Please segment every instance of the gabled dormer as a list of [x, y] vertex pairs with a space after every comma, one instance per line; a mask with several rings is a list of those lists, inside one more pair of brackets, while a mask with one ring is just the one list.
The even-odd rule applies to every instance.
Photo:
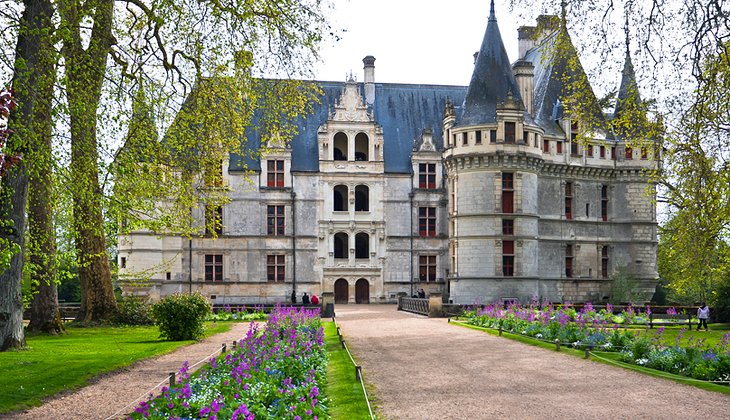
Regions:
[[433, 133], [431, 129], [424, 129], [421, 134], [420, 138], [416, 139], [412, 156], [413, 185], [412, 189], [431, 190], [440, 189], [442, 184], [443, 168], [441, 161], [441, 152], [436, 146], [433, 140]]
[[342, 90], [341, 94], [328, 119], [318, 130], [319, 157], [321, 170], [326, 172], [333, 169], [340, 171], [373, 171], [382, 172], [383, 155], [382, 151], [383, 139], [382, 129], [375, 121], [370, 107], [366, 103], [361, 93], [360, 86], [351, 74]]

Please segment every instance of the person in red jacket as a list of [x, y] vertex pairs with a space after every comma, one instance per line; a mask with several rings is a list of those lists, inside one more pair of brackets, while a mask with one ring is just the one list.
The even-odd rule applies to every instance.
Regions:
[[311, 304], [316, 305], [320, 304], [319, 303], [319, 300], [317, 296], [313, 294], [311, 297]]

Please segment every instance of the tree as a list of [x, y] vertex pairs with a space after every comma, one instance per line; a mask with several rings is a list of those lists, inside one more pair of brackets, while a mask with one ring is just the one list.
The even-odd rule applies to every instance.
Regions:
[[[277, 104], [271, 108], [282, 112], [266, 115], [277, 129], [275, 136], [287, 135], [287, 125], [280, 117], [298, 115], [304, 101], [311, 99], [314, 87], [292, 83], [275, 83], [285, 95], [260, 98], [268, 89], [257, 89], [249, 70], [276, 71], [289, 75], [306, 71], [326, 25], [321, 13], [321, 0], [279, 1], [269, 0], [232, 5], [215, 1], [191, 3], [166, 0], [147, 2], [128, 0], [124, 9], [114, 9], [114, 2], [109, 0], [81, 1], [73, 0], [63, 4], [60, 10], [67, 97], [71, 135], [71, 189], [74, 196], [74, 230], [77, 243], [82, 294], [82, 317], [84, 321], [103, 319], [114, 311], [111, 274], [106, 253], [100, 185], [97, 115], [103, 97], [105, 77], [109, 77], [120, 90], [144, 80], [157, 87], [163, 101], [196, 86], [194, 100], [201, 104], [193, 121], [200, 121], [214, 117], [220, 124], [206, 129], [208, 135], [191, 140], [189, 135], [167, 138], [151, 156], [140, 159], [151, 175], [163, 170], [169, 189], [161, 188], [160, 178], [137, 184], [133, 190], [139, 192], [141, 186], [181, 199], [161, 205], [162, 212], [136, 212], [130, 216], [156, 226], [155, 231], [161, 233], [180, 225], [179, 220], [191, 221], [192, 215], [190, 209], [224, 194], [225, 190], [206, 190], [201, 197], [197, 189], [202, 183], [191, 182], [195, 176], [219, 165], [230, 152], [241, 152], [247, 124], [259, 103]], [[151, 203], [149, 193], [141, 193], [142, 202]], [[224, 106], [219, 99], [227, 96], [233, 101]], [[135, 169], [126, 168], [118, 173], [140, 173]], [[110, 57], [116, 66], [112, 71], [106, 66]], [[193, 205], [179, 205], [195, 197]], [[180, 194], [194, 188], [196, 194]], [[124, 22], [124, 28], [115, 26], [115, 22]], [[91, 27], [90, 33], [84, 33], [82, 27]]]
[[[42, 89], [53, 76], [46, 73], [49, 68], [43, 64], [44, 45], [50, 45], [48, 41], [50, 23], [53, 10], [51, 2], [47, 0], [28, 0], [24, 2], [25, 8], [21, 17], [16, 48], [13, 81], [18, 106], [11, 115], [9, 124], [13, 127], [14, 133], [9, 139], [7, 147], [11, 155], [21, 156], [37, 143], [37, 135], [40, 127], [37, 117], [45, 112], [42, 95], [48, 95], [48, 91]], [[28, 186], [28, 163], [21, 160], [11, 168], [2, 179], [0, 195], [0, 218], [3, 222], [3, 228], [0, 234], [0, 253], [12, 253], [9, 267], [1, 267], [0, 278], [0, 350], [24, 347], [25, 343], [22, 322], [22, 301], [20, 293], [23, 265], [23, 255], [25, 231], [25, 214]]]

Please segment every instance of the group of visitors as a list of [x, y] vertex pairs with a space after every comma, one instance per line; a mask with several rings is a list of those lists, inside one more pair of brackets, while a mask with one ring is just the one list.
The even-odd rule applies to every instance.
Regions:
[[[303, 306], [314, 305], [318, 305], [319, 303], [319, 298], [314, 294], [311, 295], [311, 297], [306, 293], [308, 292], [304, 292], [301, 299], [302, 300], [302, 304]], [[296, 304], [297, 300], [296, 291], [292, 289], [291, 298], [291, 302], [292, 304]]]

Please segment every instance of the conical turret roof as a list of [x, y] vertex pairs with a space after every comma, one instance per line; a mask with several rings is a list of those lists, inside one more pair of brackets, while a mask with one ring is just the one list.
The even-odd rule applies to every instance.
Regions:
[[618, 93], [614, 114], [614, 118], [620, 117], [621, 113], [628, 107], [636, 108], [640, 104], [641, 100], [637, 85], [635, 71], [632, 62], [629, 49], [628, 26], [628, 22], [627, 20], [626, 34], [626, 50], [624, 67], [622, 73], [622, 77]]
[[494, 3], [492, 0], [489, 20], [468, 89], [464, 104], [464, 110], [458, 122], [459, 126], [466, 126], [496, 123], [496, 106], [506, 100], [510, 91], [514, 101], [523, 104], [501, 36], [494, 10]]

